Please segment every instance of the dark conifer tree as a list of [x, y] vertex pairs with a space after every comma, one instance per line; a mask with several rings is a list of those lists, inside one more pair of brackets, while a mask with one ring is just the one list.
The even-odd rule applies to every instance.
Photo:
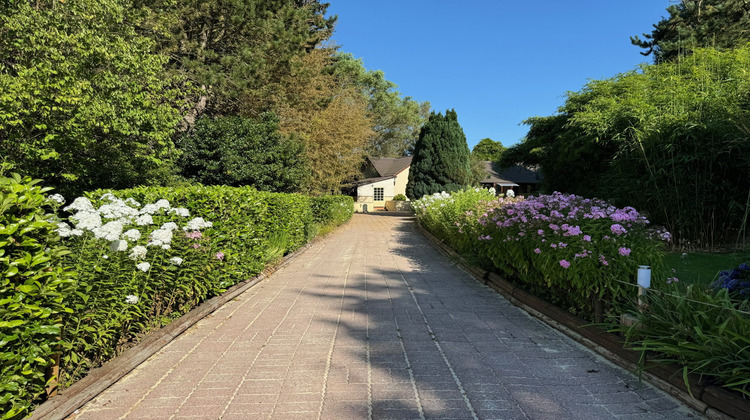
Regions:
[[418, 199], [425, 195], [443, 191], [457, 191], [471, 182], [470, 154], [464, 133], [458, 122], [455, 110], [449, 110], [445, 115], [432, 113], [420, 132], [419, 137], [415, 145], [413, 158], [410, 170], [406, 193], [410, 199]]

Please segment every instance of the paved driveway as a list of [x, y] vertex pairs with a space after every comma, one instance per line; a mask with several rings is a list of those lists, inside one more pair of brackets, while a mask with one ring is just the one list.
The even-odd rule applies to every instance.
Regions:
[[199, 323], [79, 411], [77, 419], [151, 418], [254, 419], [435, 419], [680, 419], [698, 417], [665, 394], [639, 382], [635, 376], [616, 367], [512, 305], [489, 288], [483, 286], [434, 249], [416, 229], [412, 217], [357, 213], [349, 224], [315, 244], [286, 267]]

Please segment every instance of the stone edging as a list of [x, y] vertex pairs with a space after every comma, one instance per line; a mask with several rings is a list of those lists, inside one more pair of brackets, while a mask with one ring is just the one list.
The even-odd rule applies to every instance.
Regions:
[[[456, 258], [462, 268], [480, 281], [496, 290], [512, 303], [583, 345], [595, 351], [621, 367], [631, 371], [637, 371], [640, 352], [626, 349], [622, 338], [615, 334], [607, 332], [513, 285], [494, 272], [489, 272], [469, 264], [454, 250], [433, 235], [415, 221], [421, 233], [426, 237], [441, 251], [451, 257]], [[697, 375], [689, 375], [690, 391], [685, 387], [681, 368], [674, 367], [654, 366], [642, 371], [642, 376], [651, 384], [677, 398], [693, 409], [712, 419], [750, 418], [750, 401], [719, 387], [701, 385]]]
[[186, 314], [160, 329], [147, 334], [143, 340], [120, 355], [108, 361], [102, 366], [93, 370], [86, 376], [37, 407], [33, 412], [30, 420], [63, 420], [130, 372], [164, 347], [186, 330], [230, 301], [259, 283], [287, 265], [304, 252], [311, 246], [314, 240], [284, 257], [281, 263], [267, 269], [257, 276], [234, 285], [222, 294], [204, 302]]

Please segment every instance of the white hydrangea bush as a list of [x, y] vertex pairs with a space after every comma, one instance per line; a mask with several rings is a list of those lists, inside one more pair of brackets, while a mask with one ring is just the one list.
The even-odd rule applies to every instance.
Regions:
[[[89, 198], [79, 197], [62, 210], [69, 212], [68, 222], [59, 221], [57, 232], [60, 237], [70, 239], [82, 237], [104, 242], [100, 250], [116, 254], [122, 253], [135, 262], [135, 269], [144, 272], [149, 272], [143, 268], [152, 264], [145, 261], [150, 255], [149, 248], [160, 248], [164, 250], [170, 250], [177, 231], [191, 239], [201, 238], [200, 231], [212, 227], [213, 223], [200, 217], [189, 219], [191, 215], [188, 209], [181, 207], [172, 207], [169, 201], [165, 199], [143, 205], [133, 198], [122, 199], [111, 193], [105, 193], [97, 200], [102, 204], [97, 207]], [[63, 196], [57, 194], [48, 198], [52, 202], [62, 205], [66, 202]], [[172, 257], [170, 261], [172, 266], [180, 266], [183, 261], [183, 257]], [[155, 219], [167, 221], [157, 227]]]

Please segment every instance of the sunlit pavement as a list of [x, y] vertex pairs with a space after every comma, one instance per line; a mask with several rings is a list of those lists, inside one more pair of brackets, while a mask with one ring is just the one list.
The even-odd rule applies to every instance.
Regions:
[[479, 283], [435, 250], [417, 230], [411, 217], [388, 214], [355, 214], [351, 223], [318, 242], [283, 269], [206, 318], [80, 410], [76, 419], [220, 419], [433, 419], [672, 419], [701, 418], [665, 394], [639, 382], [636, 376], [613, 365], [507, 302], [504, 298]]

